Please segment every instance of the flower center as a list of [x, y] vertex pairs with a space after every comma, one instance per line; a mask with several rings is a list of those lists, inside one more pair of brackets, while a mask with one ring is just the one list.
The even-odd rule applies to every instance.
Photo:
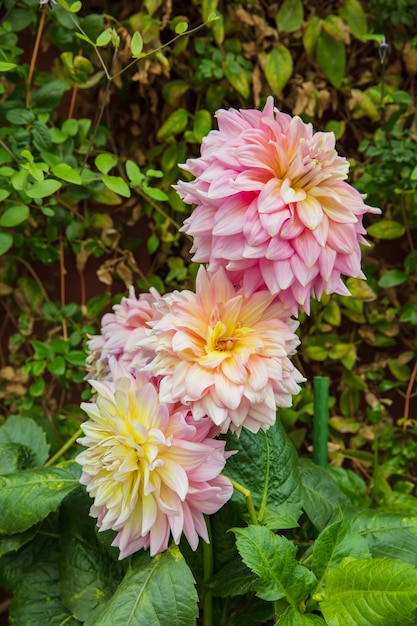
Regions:
[[215, 345], [215, 350], [220, 351], [228, 351], [232, 350], [237, 340], [237, 338], [232, 337], [230, 338], [225, 338], [216, 342]]

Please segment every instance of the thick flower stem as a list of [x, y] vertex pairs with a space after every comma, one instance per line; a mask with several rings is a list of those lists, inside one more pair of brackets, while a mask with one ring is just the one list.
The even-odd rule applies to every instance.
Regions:
[[78, 429], [74, 434], [44, 465], [46, 467], [53, 465], [59, 458], [65, 454], [65, 453], [75, 442], [82, 434], [82, 430]]
[[[213, 574], [213, 553], [212, 538], [210, 520], [208, 516], [205, 516], [205, 520], [208, 532], [209, 539], [209, 543], [203, 542], [203, 560], [204, 582], [208, 583]], [[207, 589], [205, 592], [203, 602], [203, 626], [213, 626], [213, 599], [211, 590]]]
[[322, 467], [327, 467], [328, 463], [328, 431], [329, 409], [329, 378], [324, 376], [315, 376], [313, 380], [314, 392], [314, 408], [313, 431], [313, 461], [318, 465]]
[[232, 484], [233, 488], [240, 492], [245, 498], [246, 503], [251, 520], [252, 524], [259, 525], [258, 519], [254, 505], [252, 496], [251, 491], [242, 486], [242, 485], [233, 479], [229, 478]]

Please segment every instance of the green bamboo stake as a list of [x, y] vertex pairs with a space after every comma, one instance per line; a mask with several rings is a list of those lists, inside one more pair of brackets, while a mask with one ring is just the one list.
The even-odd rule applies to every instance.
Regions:
[[313, 462], [324, 468], [328, 466], [328, 431], [329, 409], [329, 378], [324, 376], [315, 376], [313, 379], [314, 403], [313, 432]]

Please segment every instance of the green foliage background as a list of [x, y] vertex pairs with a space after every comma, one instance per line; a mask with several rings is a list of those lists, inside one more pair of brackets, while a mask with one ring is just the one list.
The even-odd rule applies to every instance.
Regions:
[[[325, 560], [316, 549], [302, 557], [310, 568], [294, 560], [292, 576], [303, 581], [297, 589], [265, 590], [261, 572], [281, 570], [282, 564], [269, 562], [267, 570], [249, 570], [252, 561], [250, 528], [237, 532], [238, 555], [231, 533], [223, 547], [243, 576], [238, 582], [253, 593], [250, 607], [242, 618], [233, 581], [226, 611], [229, 622], [241, 625], [276, 619], [277, 624], [389, 623], [381, 621], [349, 622], [337, 603], [341, 582], [360, 581], [365, 557], [400, 559], [399, 569], [389, 564], [386, 579], [416, 575], [400, 568], [416, 565], [412, 552], [417, 530], [415, 411], [417, 296], [416, 290], [417, 164], [415, 85], [417, 54], [415, 1], [367, 0], [240, 2], [209, 0], [201, 2], [64, 2], [39, 8], [38, 0], [4, 1], [1, 7], [0, 46], [0, 410], [4, 423], [0, 428], [1, 511], [13, 508], [13, 489], [20, 489], [21, 471], [39, 472], [49, 494], [38, 507], [25, 506], [35, 495], [26, 489], [15, 518], [0, 513], [0, 553], [5, 557], [2, 584], [16, 594], [11, 614], [15, 624], [43, 623], [42, 613], [27, 617], [40, 591], [32, 585], [40, 566], [54, 583], [56, 623], [111, 623], [121, 597], [112, 595], [125, 572], [87, 524], [92, 546], [90, 562], [100, 563], [86, 588], [101, 601], [84, 603], [70, 582], [79, 565], [62, 556], [81, 543], [79, 528], [71, 522], [71, 500], [58, 507], [77, 481], [72, 463], [57, 467], [63, 445], [69, 460], [75, 453], [73, 436], [84, 418], [78, 403], [90, 396], [84, 376], [86, 335], [98, 332], [102, 315], [134, 285], [139, 292], [154, 286], [161, 292], [193, 286], [196, 269], [189, 256], [190, 241], [177, 231], [189, 211], [170, 186], [184, 175], [177, 165], [198, 154], [202, 138], [214, 127], [213, 113], [220, 107], [261, 107], [270, 93], [279, 108], [336, 134], [339, 152], [351, 161], [351, 183], [368, 196], [367, 203], [382, 208], [383, 216], [366, 222], [372, 246], [364, 251], [363, 265], [368, 281], [347, 280], [352, 297], [324, 296], [301, 321], [297, 365], [309, 380], [291, 408], [279, 414], [284, 428], [277, 458], [292, 442], [303, 458], [311, 456], [313, 402], [311, 381], [316, 374], [331, 378], [330, 471], [323, 475], [301, 465], [301, 480], [278, 500], [265, 504], [241, 463], [231, 464], [231, 477], [250, 488], [266, 529], [290, 529], [303, 508], [305, 518], [292, 540], [309, 542], [313, 532], [329, 533], [320, 542], [337, 547], [340, 558]], [[256, 604], [269, 593], [295, 600], [272, 615]], [[156, 567], [158, 580], [184, 566], [174, 549]], [[216, 563], [211, 592], [220, 597], [228, 579], [225, 561]], [[145, 569], [155, 567], [151, 560], [127, 572], [123, 583], [129, 595]], [[302, 622], [297, 602], [310, 594], [311, 611], [320, 604], [324, 619], [313, 612]], [[244, 499], [237, 495], [229, 518], [244, 516]], [[44, 537], [35, 524], [55, 537], [44, 554]], [[181, 623], [194, 623], [194, 609], [187, 608]], [[30, 573], [18, 595], [16, 582], [26, 569]], [[330, 519], [336, 507], [344, 508], [343, 520]], [[326, 594], [316, 590], [326, 570]], [[231, 527], [218, 515], [213, 527]], [[378, 584], [377, 560], [369, 574]], [[291, 476], [299, 471], [292, 451]], [[250, 436], [240, 441], [242, 459]], [[342, 563], [347, 555], [361, 562]], [[198, 583], [198, 564], [191, 567]], [[189, 608], [196, 601], [190, 591]]]

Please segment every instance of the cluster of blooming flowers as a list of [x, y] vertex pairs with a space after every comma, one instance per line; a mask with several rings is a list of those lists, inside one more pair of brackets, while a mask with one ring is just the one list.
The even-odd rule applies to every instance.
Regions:
[[183, 167], [193, 175], [195, 180], [178, 182], [176, 189], [186, 202], [197, 205], [182, 227], [193, 239], [194, 260], [209, 265], [198, 270], [195, 291], [185, 290], [162, 295], [155, 290], [136, 296], [134, 289], [102, 319], [101, 334], [89, 340], [89, 374], [95, 394], [93, 402], [82, 404], [89, 418], [82, 426], [85, 436], [79, 441], [86, 448], [77, 458], [83, 469], [81, 480], [94, 500], [91, 510], [101, 530], [114, 529], [121, 558], [147, 547], [153, 555], [166, 549], [171, 538], [178, 544], [183, 533], [194, 550], [200, 537], [208, 541], [204, 515], [216, 512], [232, 495], [231, 482], [221, 474], [229, 454], [220, 433], [265, 430], [275, 423], [277, 408], [290, 406], [304, 379], [290, 359], [298, 345], [296, 316], [301, 309], [309, 313], [310, 299], [326, 293], [348, 294], [340, 275], [362, 277], [360, 244], [365, 244], [362, 214], [379, 211], [364, 204], [363, 197], [345, 181], [349, 163], [335, 152], [333, 133], [313, 133], [311, 125], [277, 111], [269, 97], [264, 110], [219, 110], [218, 127], [203, 140], [200, 157], [188, 160]]

